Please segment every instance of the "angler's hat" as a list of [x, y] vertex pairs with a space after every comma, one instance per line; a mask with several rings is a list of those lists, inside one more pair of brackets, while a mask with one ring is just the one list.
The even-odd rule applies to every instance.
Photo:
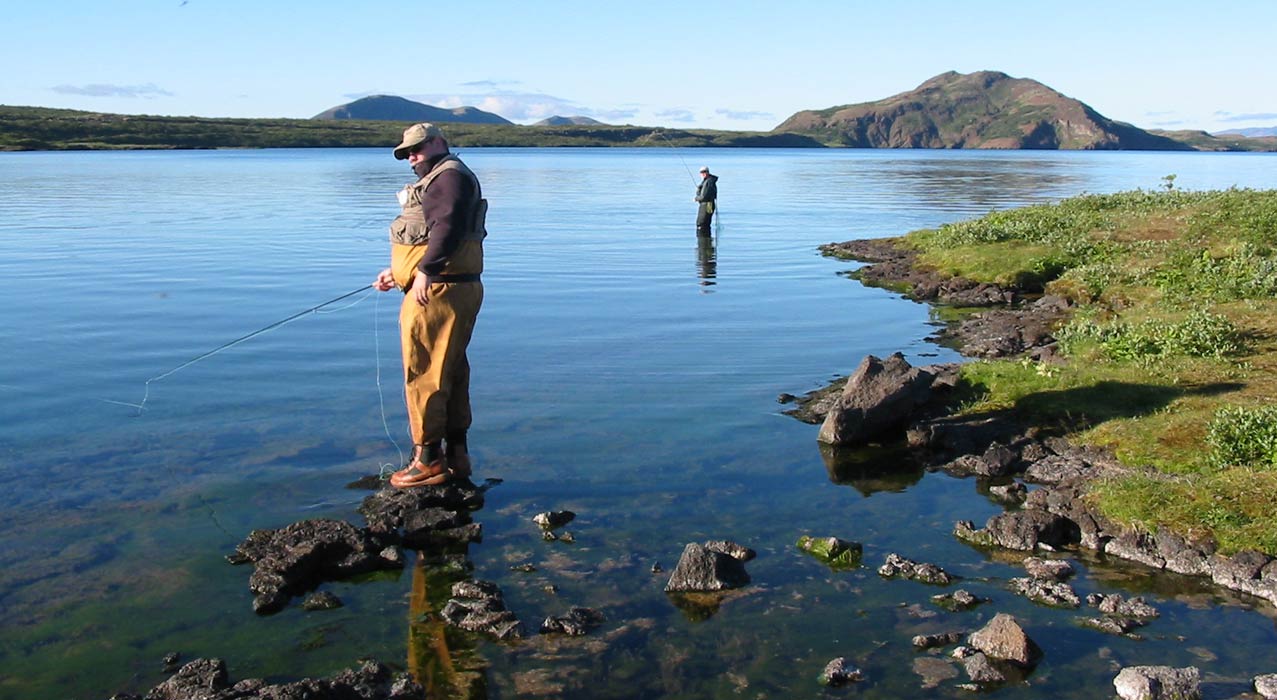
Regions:
[[443, 132], [433, 124], [427, 123], [418, 123], [404, 130], [402, 142], [394, 150], [394, 157], [398, 160], [405, 160], [413, 148], [432, 138], [444, 138]]
[[699, 172], [703, 173], [707, 173], [710, 172], [708, 166], [702, 166], [699, 171]]

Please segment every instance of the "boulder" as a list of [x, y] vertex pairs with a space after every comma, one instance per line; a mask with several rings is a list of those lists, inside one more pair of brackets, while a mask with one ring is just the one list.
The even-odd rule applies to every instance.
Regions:
[[1019, 625], [1015, 618], [1005, 613], [998, 613], [984, 627], [970, 635], [967, 642], [970, 646], [994, 659], [1004, 660], [1022, 667], [1031, 667], [1040, 656], [1040, 650]]
[[[370, 531], [377, 534], [390, 534], [401, 528], [410, 526], [410, 518], [418, 518], [411, 521], [413, 525], [420, 526], [425, 525], [423, 518], [437, 517], [447, 519], [456, 517], [439, 513], [429, 516], [419, 516], [415, 514], [435, 508], [456, 512], [469, 512], [483, 508], [485, 491], [466, 479], [451, 481], [442, 485], [398, 489], [387, 487], [365, 498], [358, 510], [365, 518]], [[454, 527], [457, 523], [444, 525], [441, 521], [440, 527]]]
[[912, 367], [899, 352], [883, 360], [871, 355], [866, 357], [848, 380], [839, 399], [829, 411], [821, 427], [818, 439], [822, 442], [837, 445], [861, 444], [879, 439], [890, 431], [903, 428], [914, 413], [931, 398], [931, 388], [935, 375], [922, 369]]
[[687, 544], [665, 587], [665, 592], [711, 592], [741, 587], [749, 583], [750, 578], [742, 563], [754, 557], [754, 551], [733, 543], [709, 541], [703, 544], [691, 543]]
[[1200, 696], [1200, 675], [1197, 667], [1175, 668], [1164, 666], [1136, 666], [1122, 669], [1114, 680], [1114, 685], [1119, 696], [1124, 700], [1197, 700]]
[[954, 535], [973, 544], [984, 546], [993, 546], [1022, 551], [1031, 551], [1043, 545], [1051, 550], [1079, 543], [1081, 536], [1078, 524], [1062, 516], [1036, 509], [1026, 509], [996, 514], [988, 520], [984, 529], [975, 531], [973, 524], [968, 521], [961, 521], [955, 525]]
[[254, 594], [253, 609], [260, 614], [269, 614], [281, 610], [291, 597], [312, 589], [324, 581], [345, 578], [361, 573], [377, 570], [402, 568], [402, 562], [384, 558], [385, 543], [366, 530], [342, 521], [327, 519], [310, 519], [275, 530], [255, 530], [237, 546], [234, 561], [252, 562], [255, 567], [249, 581], [249, 589]]

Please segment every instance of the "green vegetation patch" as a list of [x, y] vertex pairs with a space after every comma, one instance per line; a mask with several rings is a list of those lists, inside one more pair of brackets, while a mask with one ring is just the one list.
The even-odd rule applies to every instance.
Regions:
[[1100, 483], [1094, 491], [1097, 507], [1114, 520], [1142, 528], [1170, 527], [1183, 533], [1215, 536], [1225, 553], [1253, 547], [1277, 555], [1277, 334], [1277, 191], [1237, 189], [1188, 193], [1174, 188], [1174, 176], [1167, 176], [1159, 189], [1074, 197], [1055, 204], [1025, 207], [909, 234], [900, 242], [918, 251], [920, 262], [949, 274], [1065, 296], [1077, 305], [1072, 316], [1054, 331], [1066, 361], [1048, 365], [1020, 359], [975, 362], [964, 366], [955, 409], [965, 414], [1008, 412], [1077, 442], [1110, 448], [1136, 475]]

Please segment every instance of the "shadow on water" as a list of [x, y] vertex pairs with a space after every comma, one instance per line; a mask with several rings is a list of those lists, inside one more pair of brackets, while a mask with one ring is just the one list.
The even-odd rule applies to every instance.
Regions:
[[877, 492], [902, 492], [920, 481], [925, 471], [925, 467], [904, 444], [879, 447], [848, 448], [819, 443], [819, 449], [831, 482], [840, 485], [850, 485], [867, 498]]

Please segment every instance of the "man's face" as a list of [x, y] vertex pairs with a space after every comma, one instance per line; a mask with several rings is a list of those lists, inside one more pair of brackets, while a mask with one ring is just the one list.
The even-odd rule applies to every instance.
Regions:
[[417, 164], [437, 154], [444, 152], [444, 146], [442, 140], [438, 138], [430, 138], [417, 146], [410, 151], [407, 160], [409, 165], [413, 168]]

